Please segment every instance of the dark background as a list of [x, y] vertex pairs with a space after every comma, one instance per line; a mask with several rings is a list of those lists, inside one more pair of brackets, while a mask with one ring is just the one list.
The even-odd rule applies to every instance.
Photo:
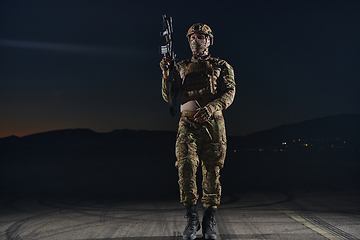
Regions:
[[242, 136], [290, 123], [295, 123], [316, 118], [348, 113], [359, 113], [360, 33], [360, 2], [353, 0], [281, 1], [254, 0], [220, 1], [139, 1], [89, 0], [39, 1], [0, 0], [0, 137], [15, 135], [20, 136], [52, 130], [74, 128], [87, 128], [99, 132], [110, 132], [115, 129], [175, 131], [177, 126], [177, 118], [170, 118], [167, 104], [162, 100], [160, 92], [160, 76], [158, 46], [165, 42], [158, 34], [162, 30], [161, 15], [166, 14], [173, 17], [175, 32], [175, 49], [179, 60], [191, 57], [185, 35], [192, 23], [203, 22], [209, 25], [214, 33], [214, 45], [210, 50], [213, 56], [225, 59], [234, 67], [237, 85], [237, 94], [234, 103], [225, 113], [228, 135]]

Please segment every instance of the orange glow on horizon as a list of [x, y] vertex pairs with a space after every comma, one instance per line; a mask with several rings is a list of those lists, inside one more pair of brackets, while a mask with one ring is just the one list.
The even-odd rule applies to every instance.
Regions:
[[21, 126], [9, 126], [5, 127], [1, 126], [0, 129], [0, 138], [8, 137], [12, 136], [23, 137], [25, 136], [48, 131], [56, 130], [58, 129], [47, 127], [29, 127], [29, 128]]
[[29, 129], [27, 130], [4, 130], [6, 131], [1, 130], [0, 134], [0, 138], [3, 138], [13, 136], [21, 137], [37, 133], [42, 132], [44, 131], [33, 130]]

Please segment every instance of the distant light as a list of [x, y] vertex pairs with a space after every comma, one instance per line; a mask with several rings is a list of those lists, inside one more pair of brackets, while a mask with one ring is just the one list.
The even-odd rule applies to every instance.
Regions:
[[286, 145], [287, 143], [286, 142], [282, 142], [282, 145]]
[[234, 150], [235, 153], [237, 150]]

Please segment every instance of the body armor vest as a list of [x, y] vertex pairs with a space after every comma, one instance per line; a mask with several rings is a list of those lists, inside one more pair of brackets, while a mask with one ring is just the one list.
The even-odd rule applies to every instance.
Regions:
[[181, 91], [182, 99], [182, 104], [192, 100], [206, 99], [206, 101], [201, 101], [204, 105], [216, 98], [216, 93], [218, 92], [218, 88], [217, 79], [219, 78], [221, 70], [220, 66], [217, 63], [218, 59], [210, 58], [206, 60], [184, 60], [180, 67], [179, 71], [182, 83]]

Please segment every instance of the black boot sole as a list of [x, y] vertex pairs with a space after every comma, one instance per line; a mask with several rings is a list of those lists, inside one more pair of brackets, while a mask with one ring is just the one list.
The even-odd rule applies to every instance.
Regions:
[[183, 239], [186, 240], [192, 240], [196, 239], [196, 232], [200, 230], [201, 226], [199, 222], [198, 227], [195, 233], [195, 234], [190, 235], [189, 237], [184, 235], [183, 234]]
[[214, 240], [218, 237], [216, 235], [210, 236], [203, 235], [204, 238], [208, 240], [211, 239], [209, 240]]

